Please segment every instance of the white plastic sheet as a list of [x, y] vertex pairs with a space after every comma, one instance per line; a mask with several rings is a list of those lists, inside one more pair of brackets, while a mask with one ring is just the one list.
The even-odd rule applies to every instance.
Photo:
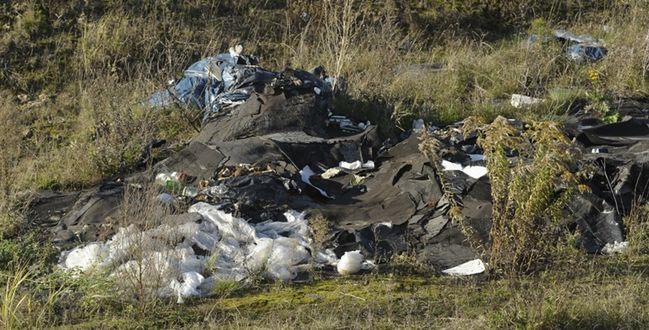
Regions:
[[[219, 210], [216, 206], [201, 202], [190, 206], [189, 211], [202, 215], [202, 221], [173, 225], [163, 224], [150, 230], [140, 231], [134, 226], [119, 229], [118, 233], [106, 242], [92, 243], [62, 254], [60, 265], [64, 270], [77, 269], [83, 271], [96, 267], [110, 271], [113, 276], [133, 276], [155, 279], [160, 285], [160, 296], [177, 296], [180, 303], [184, 297], [204, 295], [209, 292], [209, 286], [220, 281], [240, 281], [253, 274], [260, 274], [273, 280], [286, 281], [294, 279], [300, 270], [311, 264], [318, 266], [339, 264], [350, 273], [356, 272], [363, 258], [358, 261], [354, 254], [347, 256], [341, 264], [331, 250], [320, 250], [313, 248], [308, 223], [303, 212], [289, 211], [283, 214], [287, 221], [267, 222], [251, 225], [245, 220]], [[205, 251], [207, 255], [195, 255], [195, 247]]]
[[474, 179], [478, 179], [488, 174], [488, 169], [484, 166], [469, 166], [463, 167], [462, 164], [456, 163], [451, 162], [443, 159], [442, 164], [444, 171], [461, 171]]
[[349, 170], [370, 169], [374, 169], [375, 167], [375, 163], [371, 160], [364, 163], [362, 163], [362, 162], [358, 160], [353, 162], [348, 162], [342, 161], [339, 163], [339, 167], [343, 169]]
[[441, 271], [447, 275], [458, 276], [465, 276], [479, 274], [485, 272], [485, 265], [481, 259], [476, 259], [464, 263], [454, 267]]

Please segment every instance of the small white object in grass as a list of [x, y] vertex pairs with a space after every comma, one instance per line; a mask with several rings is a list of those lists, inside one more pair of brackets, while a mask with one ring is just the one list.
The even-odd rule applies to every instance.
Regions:
[[628, 241], [618, 242], [616, 241], [612, 243], [608, 243], [602, 248], [602, 253], [610, 255], [611, 254], [621, 253], [625, 251], [628, 247], [629, 243]]
[[231, 57], [235, 58], [239, 56], [242, 53], [243, 49], [242, 45], [237, 45], [234, 47], [229, 48], [229, 52]]
[[342, 256], [338, 262], [337, 266], [337, 270], [339, 274], [344, 275], [348, 275], [357, 273], [361, 270], [364, 258], [359, 249], [355, 251], [348, 251]]
[[182, 273], [183, 282], [181, 283], [174, 279], [170, 285], [173, 290], [177, 293], [178, 298], [177, 303], [183, 303], [183, 297], [198, 296], [199, 294], [197, 289], [202, 283], [205, 279], [200, 273], [193, 271]]
[[424, 129], [425, 128], [425, 124], [424, 120], [420, 118], [421, 119], [413, 120], [412, 129], [415, 131], [419, 131]]
[[519, 94], [512, 94], [511, 100], [510, 102], [513, 107], [517, 108], [521, 108], [526, 107], [544, 102], [544, 100], [543, 99], [535, 98]]
[[441, 271], [448, 275], [456, 276], [460, 276], [473, 275], [481, 273], [485, 271], [485, 266], [481, 259], [476, 259], [464, 263], [454, 267]]

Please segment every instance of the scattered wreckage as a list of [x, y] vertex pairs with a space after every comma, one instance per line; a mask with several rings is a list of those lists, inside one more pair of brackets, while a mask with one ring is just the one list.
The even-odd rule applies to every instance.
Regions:
[[[60, 265], [65, 269], [105, 268], [113, 274], [136, 271], [166, 274], [160, 294], [182, 297], [207, 294], [218, 280], [241, 280], [254, 273], [276, 280], [291, 281], [310, 268], [330, 269], [346, 275], [374, 267], [398, 254], [412, 253], [432, 270], [452, 275], [476, 274], [486, 270], [480, 254], [471, 247], [461, 229], [449, 217], [450, 201], [439, 181], [443, 175], [462, 204], [462, 216], [482, 240], [488, 242], [491, 223], [491, 189], [484, 155], [474, 135], [463, 133], [461, 123], [438, 129], [417, 120], [409, 137], [399, 140], [383, 139], [375, 126], [331, 114], [332, 81], [320, 67], [311, 72], [296, 70], [273, 72], [258, 67], [237, 48], [229, 53], [199, 61], [187, 70], [183, 79], [168, 90], [156, 94], [149, 100], [151, 105], [164, 106], [174, 102], [193, 104], [205, 113], [202, 130], [183, 149], [155, 165], [152, 173], [138, 173], [118, 182], [107, 182], [92, 190], [66, 193], [44, 192], [32, 203], [35, 221], [49, 226], [55, 243], [64, 248], [77, 247], [62, 253]], [[616, 106], [624, 120], [606, 125], [580, 111], [569, 114], [565, 132], [583, 151], [582, 165], [591, 164], [597, 169], [587, 183], [591, 191], [574, 197], [566, 213], [566, 223], [581, 230], [585, 250], [599, 254], [624, 245], [623, 219], [634, 203], [645, 202], [648, 192], [649, 111], [642, 102], [622, 101]], [[161, 215], [158, 227], [139, 229], [137, 217], [130, 224], [111, 223], [118, 213], [126, 190], [153, 182], [158, 185], [157, 207], [173, 211]], [[438, 168], [419, 148], [421, 134], [429, 134], [443, 145]], [[136, 245], [146, 251], [138, 262], [129, 253]], [[318, 225], [318, 240], [314, 239], [314, 218], [326, 219]]]

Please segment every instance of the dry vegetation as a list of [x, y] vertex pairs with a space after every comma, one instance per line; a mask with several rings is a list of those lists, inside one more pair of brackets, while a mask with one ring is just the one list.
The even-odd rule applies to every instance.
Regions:
[[[0, 3], [0, 212], [0, 281], [5, 287], [0, 298], [0, 325], [4, 328], [35, 328], [75, 324], [88, 328], [117, 327], [305, 327], [322, 328], [417, 327], [480, 328], [643, 328], [649, 319], [646, 309], [647, 240], [649, 231], [646, 206], [639, 206], [627, 220], [632, 248], [628, 254], [606, 260], [558, 253], [556, 247], [566, 236], [556, 237], [556, 216], [538, 218], [539, 211], [561, 209], [561, 201], [547, 198], [554, 190], [554, 177], [574, 184], [574, 178], [565, 177], [569, 155], [555, 152], [557, 144], [566, 144], [547, 120], [559, 121], [570, 104], [580, 99], [606, 114], [606, 102], [619, 97], [646, 97], [649, 65], [649, 4], [638, 0], [593, 3], [581, 1], [483, 0], [387, 1], [199, 1], [59, 1], [31, 0]], [[491, 248], [492, 267], [514, 269], [511, 276], [462, 281], [426, 275], [371, 274], [358, 279], [320, 280], [307, 286], [287, 287], [257, 283], [254, 287], [225, 286], [220, 297], [192, 302], [179, 307], [168, 301], [149, 301], [148, 289], [134, 277], [135, 301], [114, 298], [114, 283], [102, 276], [77, 278], [57, 273], [52, 266], [56, 251], [41, 242], [40, 232], [27, 229], [22, 207], [32, 191], [43, 188], [60, 189], [83, 188], [147, 165], [139, 162], [143, 147], [155, 139], [165, 139], [171, 144], [184, 141], [195, 132], [192, 109], [179, 108], [153, 112], [141, 103], [147, 96], [181, 74], [184, 67], [203, 56], [220, 52], [240, 42], [246, 51], [260, 56], [262, 65], [269, 68], [325, 66], [330, 74], [346, 77], [347, 93], [334, 100], [340, 112], [380, 124], [382, 133], [393, 134], [420, 117], [443, 125], [472, 115], [488, 122], [500, 115], [539, 121], [525, 138], [537, 141], [538, 149], [528, 151], [534, 160], [530, 168], [519, 163], [512, 173], [505, 164], [489, 163], [496, 204]], [[576, 66], [563, 57], [560, 47], [552, 41], [527, 42], [528, 34], [547, 34], [556, 26], [604, 39], [610, 51], [605, 61]], [[491, 162], [502, 161], [502, 146], [513, 141], [501, 141], [503, 127], [493, 126], [482, 135]], [[522, 111], [513, 109], [507, 101], [512, 92], [549, 99], [547, 103]], [[541, 261], [558, 258], [552, 266], [527, 277], [517, 273], [532, 271]], [[134, 214], [146, 210], [146, 199], [132, 198]], [[521, 201], [513, 195], [520, 189], [537, 198]], [[441, 64], [441, 70], [426, 70], [409, 64]]]

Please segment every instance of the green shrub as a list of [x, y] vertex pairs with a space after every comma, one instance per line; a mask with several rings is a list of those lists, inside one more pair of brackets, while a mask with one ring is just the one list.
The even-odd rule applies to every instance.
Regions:
[[[484, 149], [491, 186], [492, 207], [492, 224], [488, 249], [489, 266], [493, 269], [511, 273], [535, 271], [551, 263], [559, 246], [565, 242], [567, 229], [562, 226], [562, 212], [567, 203], [579, 187], [579, 176], [572, 172], [576, 160], [575, 149], [557, 124], [553, 122], [531, 122], [520, 132], [505, 118], [499, 117], [491, 124], [480, 130], [481, 135], [477, 143]], [[514, 152], [520, 156], [513, 159], [507, 157], [505, 152]]]

